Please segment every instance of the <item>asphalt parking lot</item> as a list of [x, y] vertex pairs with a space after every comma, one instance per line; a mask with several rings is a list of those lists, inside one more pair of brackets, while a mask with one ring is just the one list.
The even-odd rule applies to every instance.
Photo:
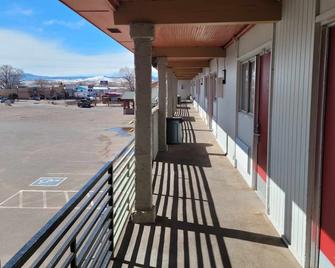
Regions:
[[133, 134], [127, 130], [132, 127], [133, 116], [123, 115], [122, 107], [95, 107], [90, 109], [80, 108], [73, 106], [65, 106], [61, 102], [56, 105], [49, 104], [45, 102], [21, 101], [12, 106], [0, 105], [0, 259], [2, 265], [44, 224], [97, 171], [104, 163], [110, 159], [129, 141]]

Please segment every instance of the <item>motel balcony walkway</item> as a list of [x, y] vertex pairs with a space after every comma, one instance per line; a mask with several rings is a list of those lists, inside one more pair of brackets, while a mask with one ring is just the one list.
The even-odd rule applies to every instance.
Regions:
[[157, 212], [157, 220], [155, 225], [147, 225], [128, 223], [123, 238], [115, 252], [109, 267], [282, 267], [300, 267], [271, 224], [264, 212], [264, 206], [254, 191], [248, 187], [238, 172], [230, 163], [223, 153], [211, 132], [195, 110], [191, 105], [178, 107], [177, 115], [184, 117], [183, 128], [183, 137], [184, 143], [179, 145], [170, 145], [168, 152], [160, 153], [153, 165], [153, 179], [154, 199]]

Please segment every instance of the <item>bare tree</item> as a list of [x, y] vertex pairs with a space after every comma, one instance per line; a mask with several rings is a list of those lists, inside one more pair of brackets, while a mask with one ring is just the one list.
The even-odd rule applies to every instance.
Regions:
[[45, 99], [47, 90], [48, 82], [46, 80], [40, 79], [35, 81], [37, 82], [36, 83], [38, 87], [38, 95], [44, 97]]
[[126, 67], [122, 68], [121, 68], [119, 72], [122, 78], [125, 80], [126, 84], [126, 85], [130, 91], [135, 91], [135, 74], [134, 69]]
[[37, 80], [36, 81], [37, 86], [38, 85], [41, 90], [43, 90], [48, 84], [49, 83], [45, 80], [41, 79]]
[[1, 66], [0, 67], [0, 87], [8, 89], [12, 89], [20, 85], [22, 79], [23, 73], [24, 72], [20, 69], [13, 68], [12, 66], [8, 65], [3, 65]]
[[50, 95], [51, 96], [48, 98], [53, 99], [55, 98], [56, 99], [57, 98], [56, 91], [54, 88], [54, 86], [52, 86], [49, 93]]

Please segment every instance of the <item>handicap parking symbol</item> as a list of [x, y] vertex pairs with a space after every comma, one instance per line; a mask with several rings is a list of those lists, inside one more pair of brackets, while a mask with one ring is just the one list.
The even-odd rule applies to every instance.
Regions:
[[30, 186], [58, 186], [68, 178], [66, 177], [40, 177], [40, 178], [34, 181]]

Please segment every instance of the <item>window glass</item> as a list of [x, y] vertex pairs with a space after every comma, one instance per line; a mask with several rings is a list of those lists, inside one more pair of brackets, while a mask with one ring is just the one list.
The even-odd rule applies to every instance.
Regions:
[[249, 69], [250, 75], [250, 81], [249, 98], [249, 108], [248, 112], [253, 113], [254, 111], [254, 98], [255, 94], [256, 80], [256, 63], [255, 61], [251, 61], [249, 67], [250, 65], [250, 71]]
[[248, 112], [248, 108], [249, 88], [249, 62], [242, 64], [242, 83], [241, 94], [240, 105], [240, 109], [243, 111]]

